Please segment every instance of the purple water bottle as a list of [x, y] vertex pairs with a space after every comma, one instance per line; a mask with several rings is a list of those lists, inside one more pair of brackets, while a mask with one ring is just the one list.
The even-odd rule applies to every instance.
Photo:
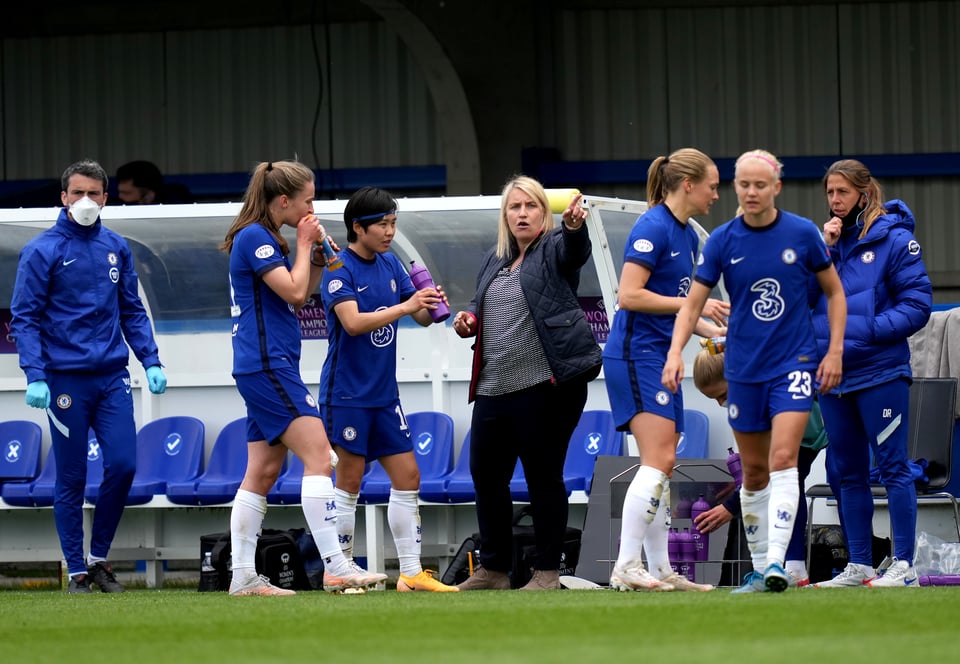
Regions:
[[694, 543], [689, 528], [684, 527], [678, 536], [680, 551], [680, 573], [687, 577], [691, 582], [695, 582], [694, 563]]
[[[695, 551], [694, 556], [694, 560], [701, 562], [708, 560], [709, 556], [709, 534], [701, 533], [695, 525], [691, 529], [691, 533], [693, 538]], [[699, 515], [707, 511], [711, 508], [710, 504], [705, 500], [703, 495], [701, 494], [691, 507], [691, 518], [694, 523]]]
[[732, 447], [728, 449], [728, 455], [726, 462], [729, 471], [737, 485], [742, 485], [742, 470], [740, 457], [739, 453], [735, 452]]
[[[418, 290], [429, 287], [435, 289], [435, 284], [430, 273], [426, 267], [418, 265], [415, 261], [411, 261], [410, 277], [414, 287]], [[429, 311], [435, 323], [439, 323], [445, 321], [450, 315], [449, 307], [442, 301], [437, 303], [437, 309]]]
[[681, 555], [680, 550], [679, 534], [676, 528], [670, 528], [668, 534], [668, 555], [673, 571], [679, 573], [680, 569], [680, 559]]
[[954, 574], [949, 574], [947, 575], [924, 575], [919, 577], [919, 585], [924, 586], [955, 586], [960, 585], [960, 575]]
[[683, 519], [690, 518], [691, 514], [692, 501], [686, 497], [681, 497], [672, 512], [672, 516], [678, 518]]

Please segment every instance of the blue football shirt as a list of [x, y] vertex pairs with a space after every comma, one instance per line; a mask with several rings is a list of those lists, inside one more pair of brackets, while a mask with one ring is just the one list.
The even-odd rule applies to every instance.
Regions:
[[[652, 292], [669, 297], [686, 297], [691, 286], [693, 269], [699, 246], [699, 237], [693, 228], [677, 219], [666, 205], [660, 204], [650, 209], [638, 218], [630, 231], [624, 251], [624, 263], [633, 262], [652, 271], [645, 287]], [[617, 308], [604, 351], [604, 357], [620, 359], [642, 359], [645, 354], [653, 353], [662, 362], [669, 348], [676, 314], [656, 314], [624, 310]]]
[[763, 382], [796, 369], [814, 370], [819, 362], [808, 298], [808, 284], [815, 274], [831, 266], [828, 250], [816, 225], [809, 219], [779, 210], [774, 223], [762, 228], [752, 228], [745, 223], [742, 216], [734, 218], [714, 231], [705, 244], [695, 276], [697, 281], [713, 289], [722, 275], [731, 303], [725, 358], [725, 374], [728, 379], [744, 382]]
[[291, 367], [299, 371], [301, 342], [299, 322], [293, 306], [286, 302], [264, 283], [261, 276], [273, 269], [290, 269], [290, 264], [276, 239], [261, 224], [254, 224], [243, 229], [235, 236], [230, 258], [231, 315], [233, 319], [232, 340], [234, 355], [233, 375], [248, 374], [272, 368]]
[[391, 404], [400, 395], [396, 379], [396, 337], [399, 325], [395, 322], [368, 333], [352, 336], [345, 331], [334, 311], [336, 305], [347, 300], [355, 300], [361, 313], [372, 312], [399, 304], [417, 292], [400, 260], [393, 253], [376, 254], [372, 260], [366, 260], [348, 248], [340, 253], [344, 266], [334, 271], [323, 271], [322, 295], [329, 333], [329, 346], [320, 377], [320, 403], [327, 406], [381, 407]]

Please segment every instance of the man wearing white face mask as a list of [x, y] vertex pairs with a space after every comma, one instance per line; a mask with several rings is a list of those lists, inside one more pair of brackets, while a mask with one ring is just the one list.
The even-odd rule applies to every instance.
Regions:
[[[139, 295], [132, 253], [125, 238], [101, 225], [99, 214], [107, 198], [107, 174], [96, 161], [83, 160], [70, 165], [62, 175], [61, 210], [55, 225], [29, 242], [21, 251], [11, 306], [11, 329], [27, 381], [26, 404], [47, 411], [57, 471], [53, 514], [70, 578], [68, 593], [90, 593], [92, 582], [103, 592], [123, 592], [106, 560], [132, 484], [136, 460], [136, 435], [130, 377], [127, 368], [130, 348], [145, 368], [150, 392], [163, 393], [166, 385], [151, 324]], [[104, 461], [104, 474], [93, 518], [89, 555], [84, 556], [83, 507], [88, 451], [88, 432], [92, 428]]]

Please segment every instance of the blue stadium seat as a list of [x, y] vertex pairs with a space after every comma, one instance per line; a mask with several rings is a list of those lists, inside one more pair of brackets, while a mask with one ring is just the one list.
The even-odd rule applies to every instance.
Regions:
[[[454, 424], [452, 418], [444, 413], [433, 411], [409, 413], [406, 417], [413, 445], [414, 456], [418, 466], [421, 478], [421, 495], [423, 499], [422, 487], [424, 482], [440, 478], [451, 471], [453, 466], [453, 436]], [[390, 494], [391, 485], [389, 477], [381, 464], [375, 460], [363, 478], [358, 503], [365, 504], [376, 504], [388, 502]]]
[[685, 423], [676, 454], [677, 458], [702, 459], [707, 457], [709, 446], [709, 417], [701, 411], [690, 409], [684, 409], [684, 419]]
[[[148, 503], [156, 495], [165, 494], [168, 482], [186, 481], [198, 477], [202, 471], [205, 430], [203, 422], [196, 418], [187, 416], [172, 416], [158, 419], [144, 425], [137, 433], [137, 467], [126, 505], [138, 505]], [[99, 493], [100, 480], [92, 484], [89, 475], [84, 497], [90, 502], [96, 503]]]
[[36, 479], [40, 471], [40, 462], [42, 443], [42, 430], [36, 422], [22, 420], [0, 421], [0, 449], [2, 453], [0, 460], [0, 482], [27, 482]]
[[292, 453], [288, 453], [284, 468], [281, 472], [276, 482], [267, 495], [268, 504], [279, 504], [290, 505], [301, 504], [301, 488], [304, 470], [304, 465], [300, 458]]
[[[53, 447], [51, 446], [38, 476], [33, 481], [26, 483], [16, 483], [4, 484], [2, 488], [2, 496], [4, 501], [11, 505], [26, 507], [47, 507], [53, 505], [56, 477], [56, 461]], [[94, 482], [98, 485], [102, 479], [102, 459], [99, 453], [99, 447], [92, 429], [88, 435], [88, 455], [87, 488]]]
[[[563, 471], [565, 487], [568, 495], [574, 491], [590, 491], [593, 475], [593, 470], [597, 455], [619, 455], [623, 454], [624, 432], [617, 431], [611, 412], [607, 410], [592, 410], [583, 412], [577, 426], [572, 435], [568, 447]], [[518, 463], [510, 483], [511, 494], [516, 501], [529, 502], [529, 493], [523, 472], [522, 464]]]
[[439, 476], [429, 477], [425, 477], [421, 474], [420, 491], [420, 499], [427, 502], [446, 503], [450, 502], [446, 492], [446, 486], [447, 482], [453, 475], [453, 468], [449, 472]]
[[[2, 497], [7, 504], [22, 507], [31, 507], [40, 506], [34, 499], [33, 494], [35, 487], [41, 486], [41, 493], [48, 492], [50, 497], [46, 505], [52, 505], [53, 489], [56, 476], [56, 464], [52, 445], [38, 475], [33, 481], [22, 483], [4, 483], [0, 489]], [[47, 492], [43, 487], [49, 487]]]
[[597, 455], [623, 455], [625, 436], [624, 432], [618, 431], [611, 412], [607, 410], [592, 410], [583, 412], [577, 427], [572, 435], [564, 466], [564, 480], [568, 493], [580, 490], [590, 493], [595, 463]]
[[389, 477], [384, 468], [378, 461], [375, 460], [369, 463], [362, 480], [360, 491], [358, 499], [358, 504], [376, 504], [388, 502], [391, 485]]
[[[268, 504], [282, 505], [293, 505], [300, 504], [302, 499], [302, 483], [304, 471], [304, 465], [300, 458], [291, 452], [287, 456], [277, 480], [267, 495]], [[367, 476], [371, 470], [372, 464], [367, 464], [363, 478]], [[336, 484], [336, 475], [335, 470], [331, 476], [335, 487]]]
[[[447, 502], [456, 503], [471, 502], [475, 500], [475, 490], [469, 465], [470, 459], [470, 446], [471, 436], [468, 430], [453, 470], [447, 475], [444, 481], [444, 491]], [[421, 496], [426, 500], [435, 500], [435, 492], [432, 484], [428, 487], [426, 493], [423, 483], [421, 483]]]
[[195, 479], [179, 482], [168, 482], [166, 490], [167, 498], [175, 504], [190, 505], [210, 505], [227, 503], [233, 500], [245, 474], [247, 458], [246, 417], [229, 422], [221, 431], [216, 440], [203, 473]]

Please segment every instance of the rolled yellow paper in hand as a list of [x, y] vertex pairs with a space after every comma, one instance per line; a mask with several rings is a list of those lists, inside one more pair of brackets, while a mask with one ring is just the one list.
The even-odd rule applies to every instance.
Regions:
[[569, 189], [545, 189], [550, 206], [552, 214], [561, 214], [569, 205], [574, 196], [580, 193], [579, 189], [573, 188]]

